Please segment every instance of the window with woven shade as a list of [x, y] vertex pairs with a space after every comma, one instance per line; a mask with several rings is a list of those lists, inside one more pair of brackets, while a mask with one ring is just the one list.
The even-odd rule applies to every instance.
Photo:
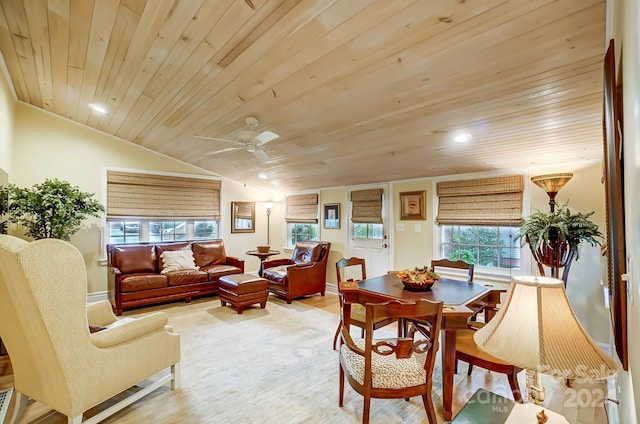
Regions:
[[435, 221], [440, 225], [440, 257], [452, 260], [460, 260], [480, 266], [489, 268], [516, 269], [520, 268], [519, 225], [522, 220], [523, 176], [519, 175], [488, 178], [441, 182], [437, 183], [438, 211]]
[[132, 243], [144, 241], [164, 241], [215, 238], [219, 233], [221, 180], [216, 179], [108, 170], [107, 175], [107, 217], [110, 243]]
[[294, 247], [297, 242], [306, 241], [318, 241], [318, 193], [312, 193], [310, 194], [291, 195], [286, 198], [286, 212], [285, 219], [287, 223], [287, 247]]
[[287, 211], [286, 212], [286, 222], [311, 223], [318, 223], [318, 194], [314, 193], [312, 194], [291, 195], [286, 198]]
[[484, 225], [507, 226], [518, 225], [522, 220], [523, 180], [523, 175], [513, 175], [479, 179], [437, 182], [438, 210], [436, 220], [438, 224], [464, 225]]
[[383, 189], [370, 189], [366, 190], [351, 191], [350, 198], [352, 205], [352, 211], [351, 218], [352, 222], [357, 223], [377, 224], [383, 222], [382, 209]]

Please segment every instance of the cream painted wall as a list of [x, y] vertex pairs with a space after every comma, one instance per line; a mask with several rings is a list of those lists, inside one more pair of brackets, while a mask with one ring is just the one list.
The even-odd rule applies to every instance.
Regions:
[[[132, 170], [147, 170], [185, 174], [212, 175], [205, 171], [130, 143], [61, 118], [18, 102], [15, 109], [14, 132], [14, 148], [12, 182], [20, 186], [29, 186], [54, 177], [66, 180], [85, 191], [93, 193], [105, 205], [106, 200], [104, 175], [106, 168], [122, 168]], [[222, 192], [223, 236], [228, 254], [246, 259], [247, 271], [257, 271], [258, 261], [254, 262], [243, 253], [264, 242], [266, 237], [264, 208], [256, 208], [257, 233], [231, 234], [228, 217], [230, 213], [230, 201], [256, 201], [265, 195], [233, 181], [224, 180]], [[83, 225], [81, 230], [72, 237], [71, 241], [83, 254], [88, 269], [88, 293], [102, 292], [107, 289], [107, 281], [103, 247], [104, 243], [102, 236], [103, 219], [89, 218]], [[13, 226], [9, 231], [20, 236], [20, 229]]]
[[[433, 252], [433, 239], [434, 223], [433, 206], [435, 197], [433, 181], [426, 179], [396, 182], [392, 186], [392, 193], [393, 221], [390, 227], [392, 234], [392, 244], [394, 259], [394, 269], [399, 270], [420, 266], [429, 265], [431, 260], [440, 255]], [[426, 191], [426, 220], [401, 220], [401, 215], [399, 198], [401, 192], [422, 191]], [[398, 231], [398, 223], [404, 227], [404, 231]], [[414, 229], [417, 224], [421, 227], [419, 233]]]
[[16, 97], [12, 86], [9, 81], [8, 72], [3, 58], [0, 54], [0, 169], [2, 169], [11, 176], [12, 166], [13, 126]]
[[[601, 248], [582, 243], [579, 248], [579, 259], [572, 264], [567, 284], [567, 295], [576, 315], [589, 334], [598, 342], [609, 346], [611, 332], [609, 313], [605, 306], [605, 301], [602, 283], [604, 260], [601, 254]], [[602, 162], [596, 162], [584, 163], [564, 164], [560, 166], [541, 168], [532, 168], [528, 171], [530, 176], [559, 172], [571, 172], [574, 176], [559, 192], [555, 202], [559, 204], [567, 203], [570, 211], [584, 213], [595, 212], [591, 219], [599, 228], [602, 233], [606, 232], [605, 188], [601, 182], [602, 172]], [[536, 210], [549, 211], [549, 198], [544, 191], [526, 179], [528, 186], [530, 209], [524, 213], [528, 215]], [[521, 254], [531, 254], [525, 248]], [[535, 268], [528, 272], [535, 273]]]
[[[328, 282], [336, 284], [337, 282], [335, 267], [335, 263], [340, 259], [344, 257], [349, 257], [347, 250], [348, 222], [346, 221], [350, 215], [349, 209], [350, 203], [348, 200], [348, 193], [346, 189], [342, 187], [337, 188], [323, 189], [320, 194], [320, 240], [332, 243], [327, 266], [327, 278]], [[323, 227], [324, 213], [324, 204], [340, 203], [340, 229], [326, 229]]]

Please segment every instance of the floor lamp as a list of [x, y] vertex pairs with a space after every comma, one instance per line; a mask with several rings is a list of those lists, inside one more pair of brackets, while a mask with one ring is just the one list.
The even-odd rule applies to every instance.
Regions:
[[555, 278], [538, 276], [517, 276], [512, 278], [505, 302], [494, 317], [481, 329], [474, 334], [474, 339], [479, 348], [502, 360], [527, 370], [535, 371], [536, 379], [531, 388], [531, 381], [527, 377], [527, 390], [529, 400], [541, 405], [544, 398], [544, 392], [540, 379], [540, 373], [567, 379], [596, 380], [607, 378], [617, 373], [617, 364], [593, 340], [583, 328], [577, 319], [568, 301], [563, 281]]
[[270, 245], [270, 216], [272, 209], [274, 206], [274, 202], [264, 202], [265, 210], [266, 208], [267, 222], [267, 245]]
[[549, 197], [550, 201], [549, 200], [550, 211], [553, 213], [556, 205], [555, 198], [559, 190], [573, 177], [573, 173], [559, 173], [557, 174], [549, 174], [532, 177], [531, 181], [545, 191]]

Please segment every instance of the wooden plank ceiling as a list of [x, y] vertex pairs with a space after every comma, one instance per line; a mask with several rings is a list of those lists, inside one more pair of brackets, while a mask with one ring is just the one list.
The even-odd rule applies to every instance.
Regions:
[[[605, 0], [79, 0], [0, 0], [0, 47], [19, 100], [254, 187], [286, 193], [319, 188], [587, 160], [602, 158], [602, 63], [605, 47]], [[229, 150], [237, 144], [195, 136], [235, 140], [247, 137], [245, 119], [250, 116], [260, 120], [256, 132], [268, 130], [280, 136], [264, 146], [270, 161], [262, 162], [244, 148]], [[473, 140], [463, 145], [451, 140], [457, 130], [469, 133]], [[103, 116], [90, 108], [89, 103], [101, 105], [109, 112]]]

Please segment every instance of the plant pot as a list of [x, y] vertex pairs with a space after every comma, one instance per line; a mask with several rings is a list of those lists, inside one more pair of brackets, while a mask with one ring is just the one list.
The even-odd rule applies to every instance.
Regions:
[[568, 274], [572, 263], [576, 257], [576, 250], [571, 248], [568, 242], [559, 239], [546, 241], [534, 248], [530, 242], [527, 236], [526, 240], [529, 245], [534, 258], [538, 265], [541, 274], [544, 275], [544, 270], [541, 266], [548, 266], [551, 270], [551, 277], [559, 278], [560, 268], [564, 268], [562, 278], [566, 286]]

